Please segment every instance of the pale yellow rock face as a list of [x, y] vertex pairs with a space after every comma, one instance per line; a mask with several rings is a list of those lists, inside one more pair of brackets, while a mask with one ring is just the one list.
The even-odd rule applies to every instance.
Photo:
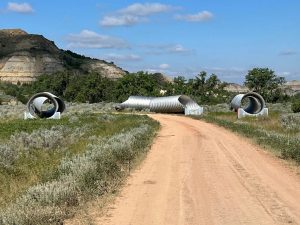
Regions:
[[43, 55], [34, 57], [28, 55], [12, 56], [8, 58], [2, 59], [0, 63], [0, 80], [13, 83], [28, 83], [34, 81], [37, 76], [44, 74], [51, 74], [60, 71], [64, 70], [62, 63], [50, 55], [45, 54]]
[[86, 69], [90, 72], [96, 71], [97, 72], [103, 72], [104, 75], [109, 78], [114, 79], [120, 78], [126, 74], [123, 70], [115, 66], [109, 65], [111, 64], [104, 63], [100, 61], [96, 62], [97, 61], [93, 61], [91, 62], [86, 64], [85, 66], [87, 67]]
[[20, 29], [0, 29], [0, 81], [10, 82], [15, 84], [19, 82], [22, 83], [30, 83], [35, 80], [39, 76], [44, 74], [51, 76], [51, 74], [62, 71], [67, 70], [76, 74], [91, 72], [97, 72], [109, 78], [116, 79], [124, 76], [126, 72], [112, 63], [108, 63], [102, 60], [92, 59], [88, 57], [84, 57], [71, 52], [65, 51], [58, 48], [55, 43], [47, 39], [41, 35], [29, 34]]

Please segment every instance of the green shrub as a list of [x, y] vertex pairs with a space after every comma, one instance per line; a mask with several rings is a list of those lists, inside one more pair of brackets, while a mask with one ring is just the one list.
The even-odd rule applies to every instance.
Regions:
[[297, 99], [296, 98], [293, 102], [291, 106], [292, 111], [295, 113], [296, 113], [300, 112], [300, 98]]

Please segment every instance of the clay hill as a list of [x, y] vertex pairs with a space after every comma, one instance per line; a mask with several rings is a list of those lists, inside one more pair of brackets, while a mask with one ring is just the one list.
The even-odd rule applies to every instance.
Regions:
[[70, 51], [66, 51], [58, 48], [54, 43], [54, 42], [47, 39], [41, 35], [31, 34], [19, 29], [4, 29], [0, 31], [0, 80], [15, 83], [19, 82], [24, 83], [32, 82], [38, 76], [42, 74], [52, 74], [59, 71], [70, 70], [76, 72], [100, 72], [105, 76], [114, 79], [121, 77], [128, 72], [126, 72], [112, 63], [79, 55]]
[[[289, 81], [284, 84], [283, 85], [282, 87], [288, 95], [294, 95], [298, 93], [300, 93], [300, 81], [294, 80], [290, 81]], [[245, 93], [249, 91], [250, 90], [246, 87], [242, 85], [234, 83], [228, 83], [224, 90], [226, 90], [230, 92], [237, 93]]]

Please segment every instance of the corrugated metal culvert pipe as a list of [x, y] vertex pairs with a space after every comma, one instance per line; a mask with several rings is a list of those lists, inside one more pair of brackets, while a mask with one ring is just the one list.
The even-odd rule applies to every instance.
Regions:
[[54, 118], [58, 119], [60, 118], [60, 114], [65, 110], [65, 104], [61, 99], [54, 95], [48, 92], [42, 92], [34, 95], [30, 98], [26, 106], [27, 108], [27, 112], [25, 112], [25, 119], [35, 118], [39, 117], [40, 118]]
[[145, 109], [150, 109], [151, 112], [164, 113], [184, 113], [187, 115], [201, 115], [203, 112], [203, 108], [201, 107], [194, 101], [189, 97], [185, 95], [176, 95], [178, 96], [156, 97], [133, 96], [130, 96], [127, 100], [116, 107], [117, 110], [121, 110], [127, 108], [133, 108], [138, 110]]
[[234, 97], [231, 102], [230, 107], [231, 109], [236, 111], [240, 108], [242, 108], [246, 113], [251, 114], [258, 114], [264, 110], [266, 104], [264, 99], [260, 94], [253, 92], [248, 92], [250, 93], [243, 94], [239, 94]]

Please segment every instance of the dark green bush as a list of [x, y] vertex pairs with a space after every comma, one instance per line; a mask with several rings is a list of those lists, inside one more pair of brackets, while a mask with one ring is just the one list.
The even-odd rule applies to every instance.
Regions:
[[299, 113], [300, 111], [300, 98], [296, 99], [292, 102], [291, 108], [294, 113]]

